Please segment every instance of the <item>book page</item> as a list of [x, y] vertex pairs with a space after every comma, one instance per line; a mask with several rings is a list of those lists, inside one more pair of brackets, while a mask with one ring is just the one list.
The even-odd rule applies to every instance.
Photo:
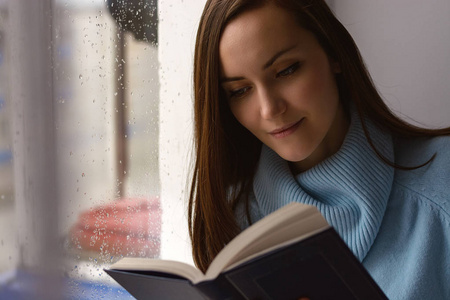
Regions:
[[240, 261], [269, 248], [275, 248], [274, 246], [283, 244], [285, 242], [297, 238], [310, 236], [312, 232], [316, 232], [329, 227], [327, 222], [317, 209], [316, 207], [298, 203], [291, 203], [260, 220], [245, 230], [234, 239], [219, 253], [210, 266], [206, 273], [206, 279], [212, 279], [218, 276], [224, 270]]
[[151, 271], [177, 275], [187, 279], [195, 284], [201, 281], [214, 279], [222, 272], [231, 266], [234, 266], [260, 254], [277, 248], [285, 245], [290, 242], [301, 240], [329, 227], [328, 224], [316, 207], [298, 203], [291, 203], [260, 220], [242, 232], [229, 243], [217, 256], [211, 264], [205, 276], [201, 271], [190, 265], [185, 263], [175, 261], [146, 258], [124, 258], [111, 266], [111, 269], [133, 272], [134, 271]]
[[193, 282], [197, 282], [203, 279], [204, 275], [201, 271], [190, 265], [185, 263], [176, 261], [168, 260], [163, 260], [147, 258], [126, 257], [111, 266], [111, 269], [133, 272], [134, 271], [152, 271], [165, 273], [177, 275], [187, 279]]

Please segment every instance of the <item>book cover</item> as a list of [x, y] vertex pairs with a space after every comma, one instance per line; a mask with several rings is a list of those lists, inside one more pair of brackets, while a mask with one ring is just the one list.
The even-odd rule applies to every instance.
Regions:
[[205, 275], [191, 265], [169, 261], [133, 258], [127, 258], [111, 266], [107, 273], [138, 299], [297, 299], [305, 296], [312, 300], [329, 299], [387, 299], [382, 291], [332, 227], [328, 225], [315, 207], [296, 203], [287, 206], [272, 214], [245, 230], [226, 246], [213, 262]]

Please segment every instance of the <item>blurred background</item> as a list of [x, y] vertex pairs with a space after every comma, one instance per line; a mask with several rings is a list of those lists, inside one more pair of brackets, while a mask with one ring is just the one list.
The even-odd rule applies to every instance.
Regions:
[[[192, 131], [192, 57], [197, 24], [205, 1], [161, 0], [38, 0], [0, 0], [0, 299], [26, 299], [31, 295], [45, 299], [129, 299], [129, 295], [105, 275], [103, 269], [124, 256], [159, 257], [191, 262], [185, 210]], [[426, 3], [418, 0], [364, 1], [327, 1], [356, 40], [376, 84], [393, 110], [408, 121], [430, 127], [449, 126], [450, 100], [450, 4], [445, 0], [432, 0]], [[62, 288], [52, 283], [43, 285], [51, 295], [35, 286], [36, 278], [53, 273], [64, 274]]]
[[125, 293], [105, 275], [102, 269], [124, 256], [160, 257], [161, 219], [159, 164], [159, 107], [160, 91], [158, 51], [158, 9], [156, 1], [14, 1], [0, 1], [0, 299], [28, 298], [36, 292], [33, 287], [23, 284], [48, 271], [62, 272], [72, 280], [68, 285], [74, 300], [84, 297], [95, 299], [105, 295], [105, 290], [126, 297]]

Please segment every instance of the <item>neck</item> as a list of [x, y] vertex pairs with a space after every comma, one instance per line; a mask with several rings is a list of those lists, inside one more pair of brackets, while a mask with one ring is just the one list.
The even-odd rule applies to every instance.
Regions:
[[295, 175], [299, 174], [305, 171], [310, 169], [321, 162], [333, 155], [340, 149], [347, 133], [350, 125], [350, 118], [344, 110], [341, 104], [336, 113], [335, 119], [333, 121], [328, 132], [317, 149], [308, 157], [302, 161], [294, 162], [290, 162], [289, 165], [291, 172]]

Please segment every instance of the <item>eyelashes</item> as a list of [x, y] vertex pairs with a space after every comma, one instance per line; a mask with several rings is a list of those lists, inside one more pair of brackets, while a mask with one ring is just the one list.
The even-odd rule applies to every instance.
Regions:
[[246, 87], [242, 88], [235, 90], [229, 92], [229, 97], [230, 99], [243, 97], [248, 90], [250, 90], [250, 87]]
[[[276, 72], [275, 78], [279, 79], [280, 78], [285, 78], [290, 76], [294, 74], [301, 66], [301, 62], [295, 62], [293, 64], [277, 73]], [[228, 93], [228, 97], [231, 101], [231, 99], [237, 99], [242, 98], [253, 88], [250, 86], [246, 86], [233, 90], [229, 90]]]
[[285, 77], [290, 75], [294, 73], [298, 70], [300, 66], [300, 62], [296, 62], [285, 69], [277, 73], [276, 76], [277, 78], [281, 77]]

